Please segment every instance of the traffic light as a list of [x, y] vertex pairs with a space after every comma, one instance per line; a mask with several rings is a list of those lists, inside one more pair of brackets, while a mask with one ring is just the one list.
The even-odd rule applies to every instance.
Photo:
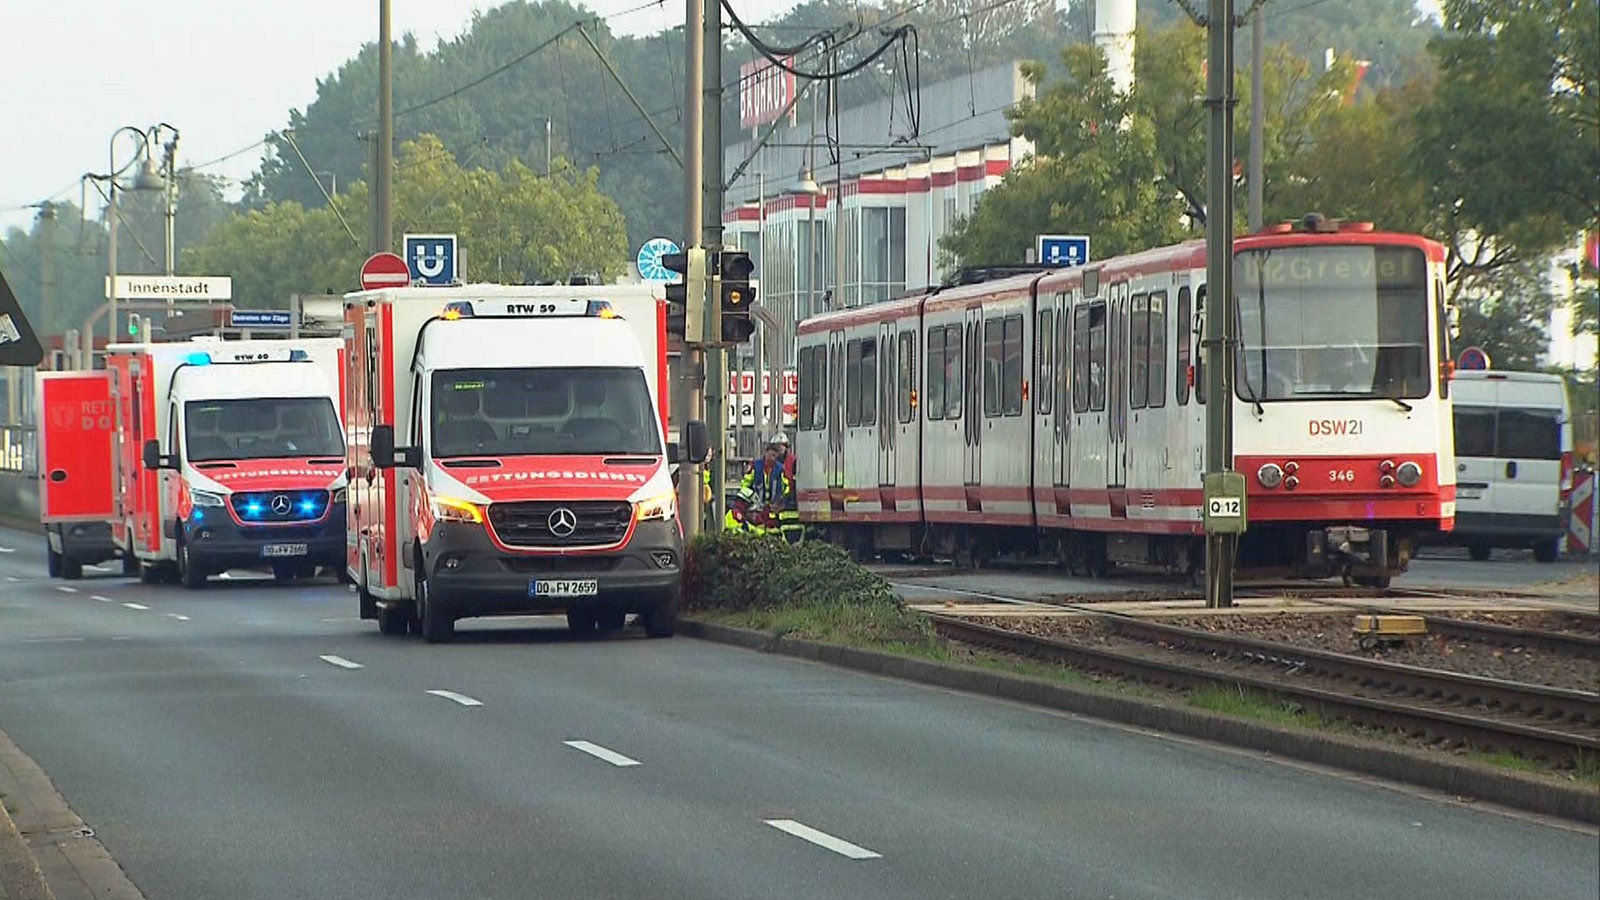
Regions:
[[145, 326], [143, 317], [136, 313], [130, 313], [128, 318], [127, 333], [130, 338], [138, 339]]
[[750, 280], [755, 267], [748, 252], [740, 250], [725, 250], [718, 255], [718, 281], [720, 311], [720, 339], [722, 343], [740, 344], [749, 340], [755, 329], [751, 316], [751, 306], [755, 299], [756, 291]]
[[681, 282], [666, 285], [666, 297], [669, 306], [667, 328], [669, 334], [686, 343], [701, 343], [704, 339], [704, 316], [706, 293], [707, 254], [703, 248], [692, 247], [685, 251], [663, 255], [659, 260], [663, 268], [681, 274]]

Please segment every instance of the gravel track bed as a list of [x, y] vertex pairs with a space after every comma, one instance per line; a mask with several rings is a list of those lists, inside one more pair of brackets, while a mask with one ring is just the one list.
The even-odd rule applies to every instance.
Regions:
[[[1445, 671], [1583, 691], [1600, 691], [1600, 661], [1579, 659], [1567, 655], [1428, 635], [1403, 644], [1364, 652], [1357, 646], [1353, 630], [1354, 614], [1270, 614], [1205, 617], [1162, 617], [1153, 621], [1217, 633], [1223, 633]], [[974, 622], [1036, 635], [1108, 646], [1134, 643], [1148, 649], [1151, 645], [1111, 635], [1094, 619], [1054, 617], [973, 617]], [[1560, 620], [1529, 613], [1479, 614], [1484, 620], [1524, 627], [1556, 627]], [[1177, 653], [1178, 657], [1194, 658], [1192, 653]]]

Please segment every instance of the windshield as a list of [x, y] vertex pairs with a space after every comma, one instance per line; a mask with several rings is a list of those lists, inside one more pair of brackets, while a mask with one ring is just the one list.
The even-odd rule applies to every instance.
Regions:
[[294, 397], [188, 401], [184, 405], [185, 436], [187, 459], [192, 462], [295, 457], [343, 457], [345, 450], [341, 429], [331, 399], [324, 397]]
[[571, 367], [557, 368], [440, 370], [432, 376], [431, 440], [433, 457], [544, 455], [661, 455], [659, 428], [643, 372], [633, 368]]
[[1335, 397], [1421, 398], [1430, 391], [1426, 262], [1421, 251], [1405, 247], [1329, 245], [1240, 252], [1234, 261], [1241, 342], [1236, 375], [1238, 397], [1245, 400], [1278, 400]]

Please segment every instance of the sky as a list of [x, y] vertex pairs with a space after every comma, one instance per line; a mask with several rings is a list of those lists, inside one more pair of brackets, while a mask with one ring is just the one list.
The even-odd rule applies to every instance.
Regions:
[[[377, 36], [378, 4], [372, 0], [48, 0], [0, 0], [0, 84], [6, 85], [6, 126], [0, 129], [0, 233], [12, 226], [28, 228], [37, 211], [29, 206], [45, 199], [81, 201], [80, 175], [108, 170], [113, 133], [126, 124], [144, 128], [163, 121], [179, 129], [179, 166], [201, 165], [238, 153], [203, 170], [235, 180], [247, 179], [259, 162], [260, 150], [252, 147], [266, 133], [287, 124], [290, 108], [304, 109], [316, 97], [316, 84]], [[500, 5], [503, 0], [392, 0], [394, 35], [412, 32], [425, 49], [468, 30], [474, 12]], [[650, 0], [586, 0], [587, 7], [607, 17], [614, 34], [651, 34], [683, 22], [682, 0], [666, 0], [640, 10]], [[796, 0], [732, 0], [744, 20], [763, 22], [794, 7]], [[115, 145], [118, 166], [134, 155], [137, 143], [125, 134]], [[1436, 0], [1418, 0], [1423, 11], [1436, 10]], [[100, 205], [91, 192], [90, 209]]]

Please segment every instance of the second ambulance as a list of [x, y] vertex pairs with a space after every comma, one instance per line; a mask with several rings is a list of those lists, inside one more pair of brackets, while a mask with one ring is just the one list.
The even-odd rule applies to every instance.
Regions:
[[[650, 636], [669, 636], [675, 628], [684, 548], [671, 469], [678, 448], [666, 443], [666, 311], [656, 286], [468, 286], [408, 287], [346, 295], [346, 332], [350, 370], [345, 407], [350, 467], [349, 568], [358, 590], [361, 618], [376, 618], [383, 634], [419, 633], [429, 643], [451, 640], [458, 618], [564, 612], [573, 631], [620, 628], [635, 613]], [[704, 426], [694, 422], [685, 429], [691, 456], [704, 454]]]

